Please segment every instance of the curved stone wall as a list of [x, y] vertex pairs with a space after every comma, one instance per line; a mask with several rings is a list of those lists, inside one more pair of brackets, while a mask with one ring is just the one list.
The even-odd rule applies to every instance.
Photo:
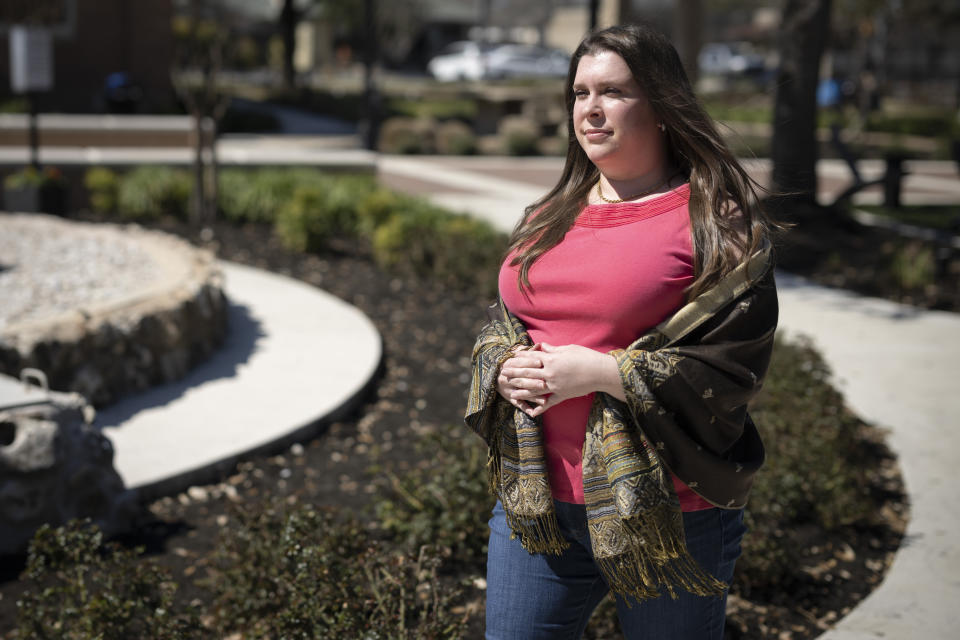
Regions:
[[0, 331], [0, 371], [16, 376], [25, 366], [44, 370], [53, 389], [78, 392], [100, 408], [122, 395], [178, 379], [219, 347], [227, 328], [227, 303], [222, 290], [222, 277], [213, 255], [170, 235], [130, 225], [92, 224], [33, 214], [0, 214]]

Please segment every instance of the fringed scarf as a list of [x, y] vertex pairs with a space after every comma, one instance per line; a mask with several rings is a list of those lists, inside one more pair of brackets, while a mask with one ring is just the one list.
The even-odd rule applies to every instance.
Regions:
[[[777, 318], [777, 302], [768, 246], [626, 349], [611, 352], [618, 363], [627, 402], [596, 392], [587, 427], [582, 463], [585, 504], [594, 559], [613, 592], [640, 600], [675, 594], [678, 587], [703, 596], [723, 594], [726, 585], [703, 570], [686, 550], [681, 509], [672, 484], [671, 472], [712, 504], [725, 508], [744, 507], [752, 481], [765, 456], [762, 444], [745, 406], [759, 390], [769, 362]], [[473, 350], [473, 374], [465, 421], [489, 446], [488, 477], [491, 491], [501, 500], [510, 528], [529, 552], [558, 554], [569, 545], [559, 531], [547, 472], [540, 418], [533, 419], [511, 405], [496, 392], [496, 379], [503, 364], [519, 346], [532, 346], [524, 325], [498, 301]]]

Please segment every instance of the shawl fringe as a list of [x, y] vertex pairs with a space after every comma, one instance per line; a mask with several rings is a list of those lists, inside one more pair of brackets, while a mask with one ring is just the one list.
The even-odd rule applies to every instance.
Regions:
[[554, 555], [560, 555], [570, 544], [564, 539], [560, 531], [555, 511], [551, 509], [545, 513], [534, 516], [521, 516], [505, 509], [506, 520], [511, 529], [511, 540], [519, 536], [522, 547], [531, 553], [548, 553]]
[[511, 530], [511, 540], [519, 535], [523, 548], [532, 553], [547, 553], [558, 555], [570, 545], [562, 536], [554, 510], [534, 515], [523, 515], [516, 513], [508, 506], [509, 502], [501, 495], [502, 486], [502, 460], [500, 427], [495, 427], [488, 449], [487, 469], [488, 491], [499, 498], [504, 506], [506, 520]]
[[[615, 556], [594, 558], [612, 591], [639, 601], [660, 596], [663, 589], [673, 599], [677, 598], [676, 587], [680, 587], [691, 593], [701, 596], [721, 596], [729, 586], [705, 571], [688, 552], [684, 538], [682, 518], [676, 518], [676, 511], [668, 506], [662, 505], [644, 513], [621, 521], [629, 536], [627, 549]], [[630, 599], [626, 598], [627, 605], [631, 606]]]

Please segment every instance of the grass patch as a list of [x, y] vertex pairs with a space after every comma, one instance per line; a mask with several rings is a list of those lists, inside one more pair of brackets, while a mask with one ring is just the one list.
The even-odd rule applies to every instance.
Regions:
[[902, 206], [896, 209], [878, 205], [856, 205], [859, 209], [903, 223], [947, 232], [960, 233], [960, 205], [953, 204], [951, 205], [926, 205]]

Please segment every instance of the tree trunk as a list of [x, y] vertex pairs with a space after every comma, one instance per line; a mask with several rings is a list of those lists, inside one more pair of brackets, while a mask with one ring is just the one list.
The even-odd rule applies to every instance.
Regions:
[[203, 115], [199, 108], [192, 109], [193, 123], [194, 161], [193, 165], [194, 179], [194, 187], [191, 199], [190, 218], [192, 225], [198, 228], [203, 224], [205, 204], [206, 202], [204, 160], [204, 146]]
[[218, 168], [218, 159], [216, 151], [217, 133], [217, 123], [214, 117], [208, 116], [203, 119], [203, 127], [206, 144], [205, 173], [204, 202], [202, 226], [211, 226], [216, 219], [219, 201]]
[[293, 89], [295, 81], [294, 59], [295, 39], [295, 32], [299, 16], [294, 6], [293, 0], [284, 0], [280, 15], [280, 27], [283, 45], [283, 73], [284, 87]]
[[695, 85], [698, 77], [698, 57], [702, 42], [703, 4], [702, 0], [676, 0], [674, 10], [674, 42], [691, 84]]
[[773, 162], [773, 188], [790, 199], [815, 202], [817, 189], [816, 166], [818, 154], [816, 134], [817, 109], [816, 96], [820, 64], [830, 27], [830, 0], [787, 0], [784, 6], [780, 38], [780, 69], [777, 76], [771, 154]]

